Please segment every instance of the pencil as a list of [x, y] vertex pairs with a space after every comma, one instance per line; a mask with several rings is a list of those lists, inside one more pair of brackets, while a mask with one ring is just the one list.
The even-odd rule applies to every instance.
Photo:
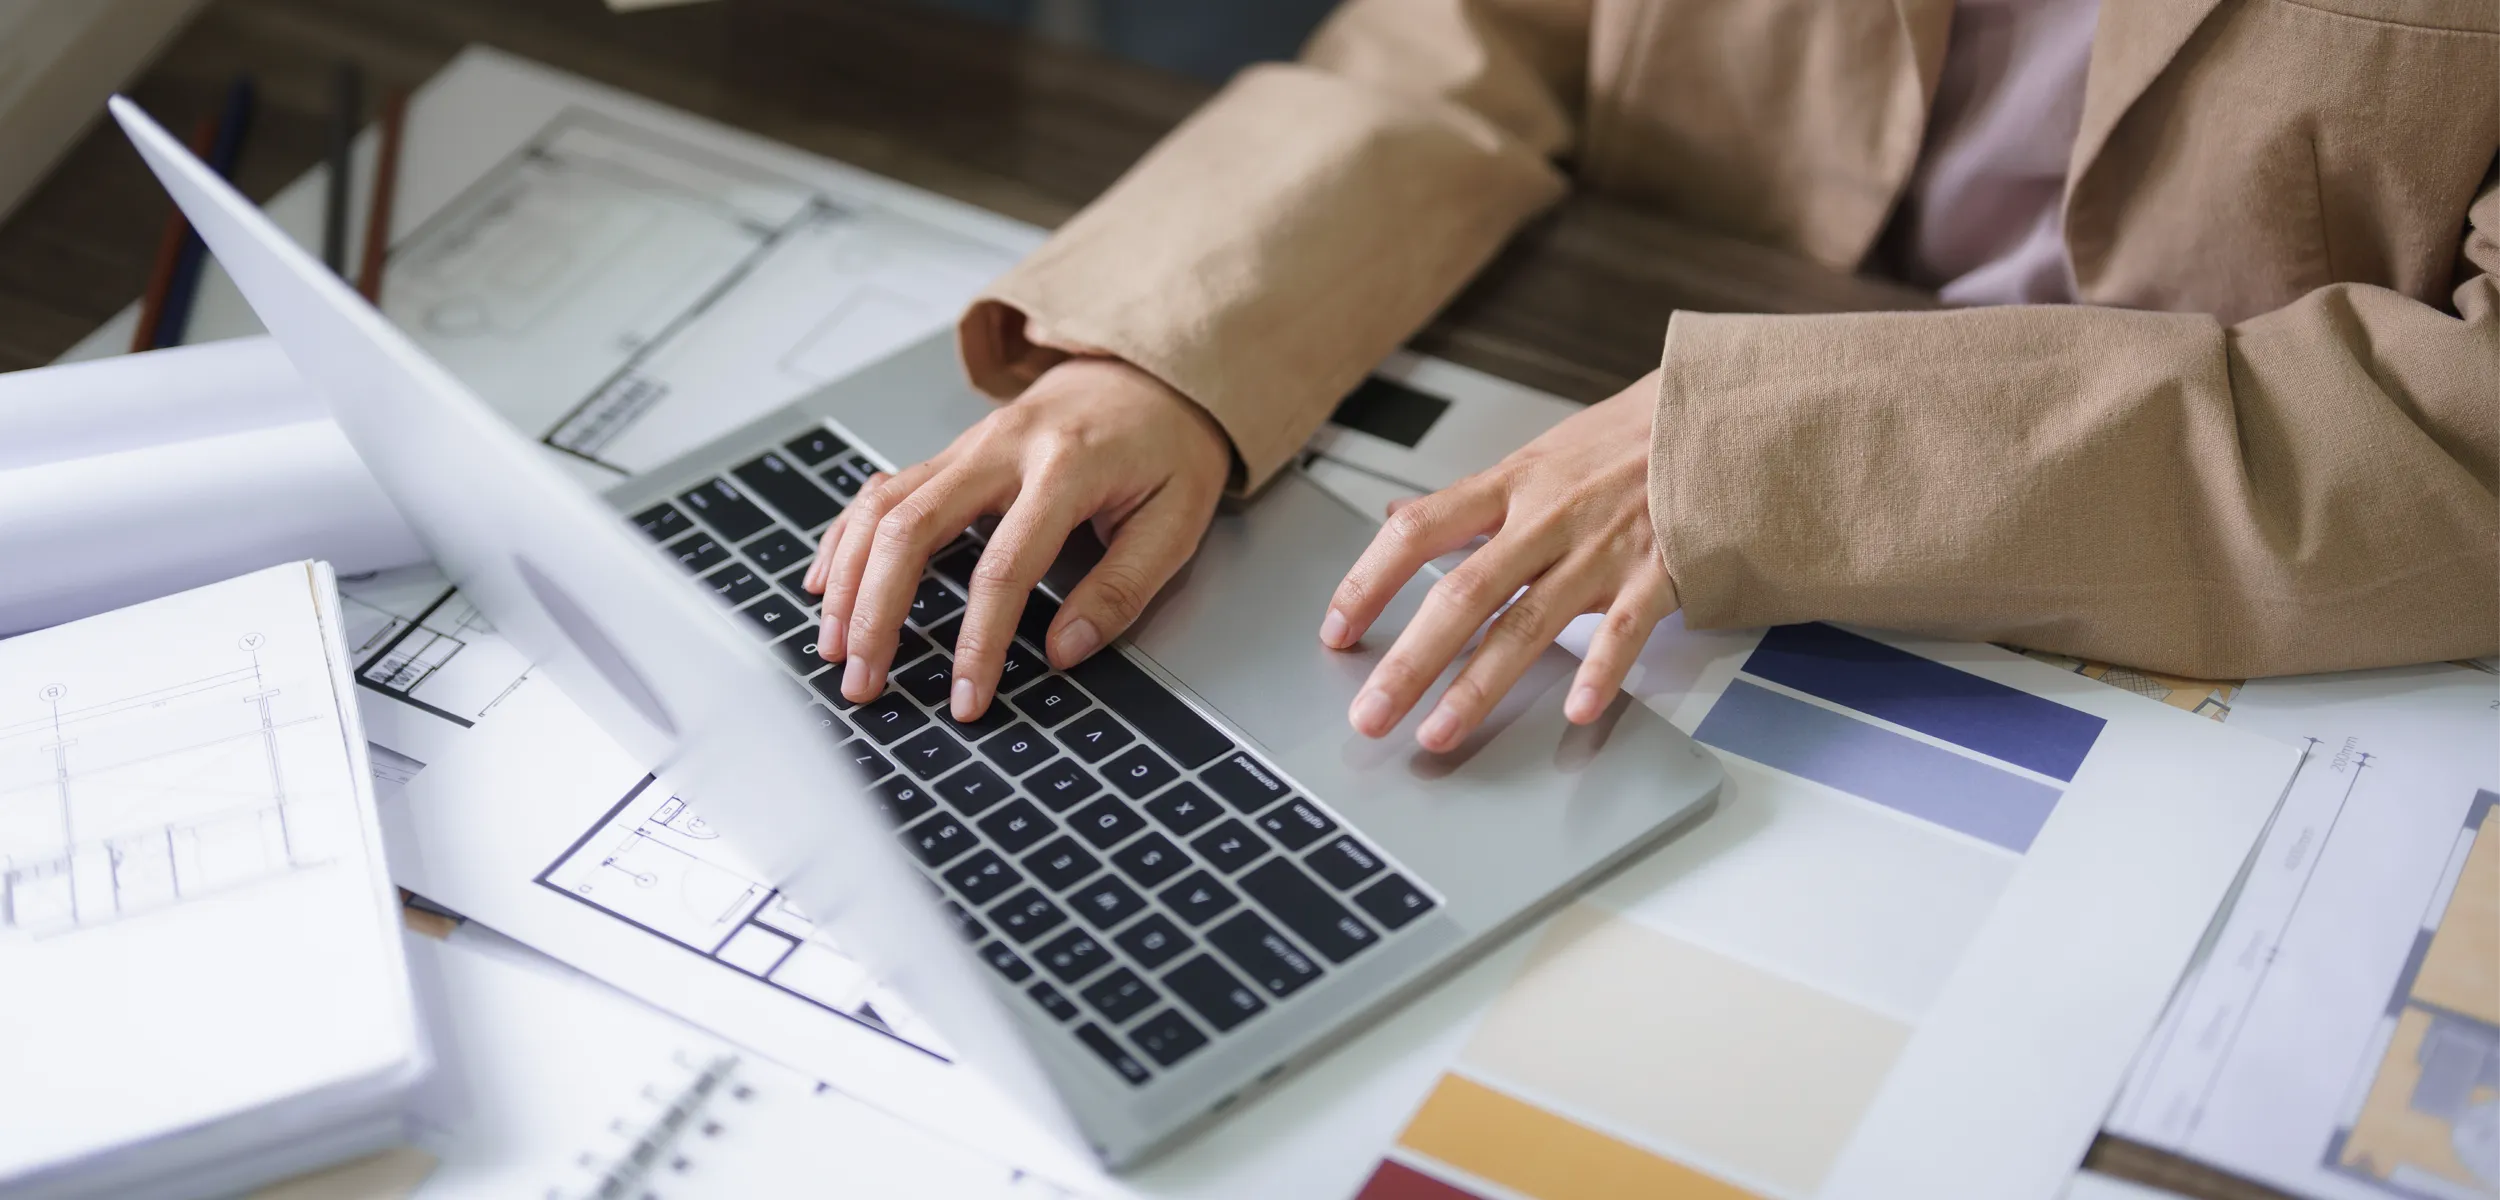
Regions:
[[325, 198], [322, 257], [326, 266], [344, 279], [346, 273], [349, 199], [352, 179], [353, 143], [360, 124], [361, 76], [353, 62], [340, 63], [333, 79], [333, 104]]
[[[187, 220], [178, 205], [170, 205], [130, 349], [135, 352], [154, 348], [156, 332], [183, 248], [191, 233]], [[215, 118], [203, 116], [195, 126], [190, 148], [196, 156], [209, 154], [216, 130]]]
[[[200, 279], [205, 267], [206, 248], [195, 233], [185, 235], [150, 344], [161, 349], [183, 343]], [[248, 76], [238, 76], [230, 86], [206, 164], [221, 177], [231, 179], [251, 120], [254, 104], [253, 84]]]
[[381, 121], [381, 138], [373, 190], [365, 232], [361, 267], [357, 280], [357, 290], [368, 302], [379, 308], [384, 262], [388, 246], [399, 154], [405, 122], [406, 96], [404, 92], [393, 92], [384, 102]]

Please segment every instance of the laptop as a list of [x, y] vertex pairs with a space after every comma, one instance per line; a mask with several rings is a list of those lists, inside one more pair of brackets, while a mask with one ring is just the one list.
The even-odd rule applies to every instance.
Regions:
[[583, 489], [126, 99], [110, 109], [447, 574], [591, 716], [706, 815], [800, 906], [914, 1006], [962, 1060], [1115, 1170], [1148, 1157], [1313, 1059], [1712, 808], [1723, 773], [1689, 738], [1625, 695], [1585, 728], [1560, 715], [1576, 659], [1551, 649], [1470, 741], [1447, 755], [1420, 750], [1409, 722], [1378, 742], [1354, 734], [1342, 715], [1380, 653], [1417, 609], [1428, 580], [1409, 584], [1358, 651], [1328, 651], [1311, 632], [1342, 571], [1371, 540], [1373, 524], [1294, 472], [1214, 522], [1192, 562], [1121, 642], [1065, 673], [1048, 668], [1038, 638], [1088, 553], [1074, 548], [1030, 599], [991, 714], [968, 726], [947, 715], [947, 673], [979, 530], [936, 555], [918, 591], [886, 695], [853, 706], [814, 650], [813, 600], [796, 585], [817, 537], [873, 472], [926, 458], [991, 407], [963, 383], [948, 337], [930, 338], [597, 497]]

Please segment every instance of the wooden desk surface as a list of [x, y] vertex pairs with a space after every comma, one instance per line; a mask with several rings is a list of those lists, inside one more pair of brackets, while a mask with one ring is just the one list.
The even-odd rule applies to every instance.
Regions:
[[[467, 42], [483, 42], [776, 139], [1038, 224], [1054, 226], [1090, 199], [1210, 93], [1207, 85], [1098, 55], [1037, 42], [991, 26], [874, 0], [734, 0], [618, 16], [596, 0], [214, 0], [130, 92], [176, 131], [214, 111], [235, 72], [254, 74], [262, 105], [237, 177], [244, 192], [263, 200], [322, 159], [332, 66], [345, 57], [364, 65], [371, 94], [420, 84]], [[1929, 296], [1882, 281], [1840, 276], [1778, 253], [1697, 233], [1602, 200], [1581, 196], [1526, 232], [1415, 343], [1415, 347], [1584, 402], [1606, 397], [1653, 367], [1672, 310], [1795, 312], [1929, 307]], [[146, 283], [167, 201], [118, 132], [101, 122], [0, 230], [0, 371], [47, 363], [138, 295]], [[2211, 1200], [2280, 1196], [2158, 1151], [2102, 1136], [2089, 1165]]]

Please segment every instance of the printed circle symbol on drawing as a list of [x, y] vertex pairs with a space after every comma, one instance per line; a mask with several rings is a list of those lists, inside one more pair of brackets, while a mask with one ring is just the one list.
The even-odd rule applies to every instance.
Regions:
[[238, 639], [238, 648], [247, 651], [255, 651], [265, 645], [265, 637], [260, 632], [250, 632]]
[[47, 703], [55, 703], [65, 698], [68, 692], [66, 685], [56, 682], [44, 686], [38, 693], [40, 699]]

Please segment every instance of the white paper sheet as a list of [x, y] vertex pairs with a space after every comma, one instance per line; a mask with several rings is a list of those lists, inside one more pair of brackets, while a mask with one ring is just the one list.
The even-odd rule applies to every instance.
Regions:
[[[397, 912], [365, 783], [364, 744], [336, 647], [327, 571], [298, 562], [0, 644], [0, 927], [0, 1061], [0, 1179], [309, 1095], [350, 1113], [421, 1071], [425, 1059], [398, 941]], [[288, 1125], [266, 1112], [222, 1152], [236, 1155]]]
[[2309, 748], [2307, 758], [2206, 958], [2181, 986], [2108, 1124], [2112, 1130], [2305, 1195], [2347, 1200], [2500, 1195], [2500, 822], [2489, 818], [2500, 791], [2500, 679], [2475, 669], [2439, 664], [2383, 671], [2250, 682], [2235, 703], [2231, 725]]
[[317, 557], [350, 574], [423, 561], [424, 551], [272, 341], [255, 339], [0, 375], [0, 563], [0, 635], [48, 626], [286, 561]]

